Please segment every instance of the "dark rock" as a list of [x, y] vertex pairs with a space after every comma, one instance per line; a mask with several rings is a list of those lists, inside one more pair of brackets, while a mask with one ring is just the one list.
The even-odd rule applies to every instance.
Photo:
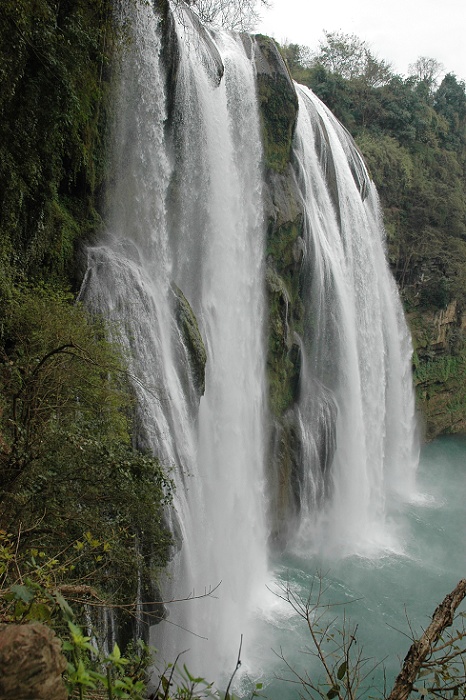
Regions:
[[181, 23], [184, 28], [183, 40], [187, 50], [196, 50], [201, 56], [208, 75], [215, 87], [219, 85], [224, 73], [224, 66], [217, 48], [208, 30], [203, 26], [198, 17], [185, 3], [181, 2], [172, 7], [167, 0], [155, 0], [155, 5], [162, 27], [163, 44], [162, 57], [165, 67], [166, 74], [168, 115], [172, 114], [176, 96], [176, 86], [178, 78], [180, 61], [180, 51], [179, 42], [175, 26], [175, 19], [173, 13], [178, 13], [181, 18]]
[[254, 55], [256, 68], [259, 100], [263, 134], [264, 159], [267, 167], [279, 173], [284, 173], [288, 169], [291, 156], [292, 141], [298, 110], [298, 100], [292, 79], [274, 41], [268, 37], [257, 35]]
[[196, 317], [188, 301], [180, 289], [174, 284], [172, 284], [172, 290], [174, 294], [175, 306], [175, 316], [177, 324], [182, 340], [187, 352], [188, 359], [191, 375], [198, 394], [198, 398], [205, 393], [205, 367], [207, 359], [207, 355], [202, 337], [200, 333]]
[[274, 421], [271, 434], [270, 455], [268, 460], [269, 470], [268, 479], [271, 486], [271, 496], [269, 514], [271, 533], [269, 537], [269, 546], [276, 551], [283, 551], [297, 523], [301, 505], [301, 487], [303, 479], [303, 459], [301, 442], [295, 426], [295, 417], [290, 410], [282, 421]]

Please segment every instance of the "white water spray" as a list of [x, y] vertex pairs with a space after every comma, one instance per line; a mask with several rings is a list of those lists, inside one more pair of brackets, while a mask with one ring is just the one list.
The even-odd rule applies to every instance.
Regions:
[[[124, 62], [115, 144], [115, 181], [110, 204], [109, 233], [103, 244], [88, 251], [89, 267], [85, 285], [86, 302], [120, 322], [132, 360], [131, 372], [137, 379], [142, 441], [171, 468], [176, 487], [174, 528], [179, 531], [182, 547], [174, 556], [163, 592], [166, 599], [196, 596], [220, 584], [212, 597], [170, 605], [168, 619], [155, 632], [155, 643], [168, 663], [187, 647], [193, 649], [182, 661], [208, 678], [219, 678], [234, 666], [241, 634], [246, 634], [258, 592], [262, 591], [266, 580], [266, 538], [263, 501], [265, 395], [262, 184], [260, 133], [253, 66], [239, 37], [217, 32], [207, 46], [201, 43], [189, 12], [178, 16], [180, 55], [170, 137], [165, 141], [165, 108], [159, 40], [152, 11], [140, 6], [134, 25], [136, 34]], [[197, 415], [197, 402], [187, 354], [174, 318], [172, 282], [184, 293], [196, 315], [207, 352], [206, 384]], [[224, 67], [224, 77], [218, 81], [219, 56]]]
[[394, 494], [409, 499], [414, 492], [414, 478], [418, 457], [415, 438], [414, 401], [410, 368], [411, 345], [400, 302], [385, 259], [384, 234], [377, 196], [360, 156], [346, 131], [309, 89], [298, 86], [299, 112], [295, 141], [295, 160], [305, 205], [305, 241], [307, 254], [304, 266], [305, 291], [308, 301], [299, 415], [305, 453], [299, 548], [308, 551], [321, 548], [332, 555], [359, 553], [368, 555], [380, 548], [397, 546], [387, 527], [386, 499]]
[[[251, 40], [221, 32], [208, 33], [180, 6], [177, 19], [176, 81], [167, 100], [160, 39], [153, 11], [141, 3], [131, 20], [135, 32], [123, 61], [115, 127], [107, 235], [88, 251], [88, 267], [82, 294], [88, 305], [119, 323], [121, 339], [128, 351], [138, 399], [139, 444], [152, 450], [171, 472], [176, 488], [171, 524], [181, 544], [171, 564], [164, 591], [165, 598], [197, 596], [221, 583], [214, 596], [169, 605], [169, 618], [155, 629], [155, 643], [168, 663], [187, 647], [193, 651], [183, 659], [195, 674], [222, 681], [234, 668], [241, 633], [245, 635], [245, 657], [256, 605], [264, 595], [267, 576], [265, 454], [268, 437], [265, 370], [264, 227], [262, 208], [262, 150]], [[302, 274], [306, 314], [299, 404], [295, 408], [303, 450], [300, 524], [295, 543], [303, 553], [323, 549], [341, 555], [395, 545], [388, 535], [386, 502], [391, 493], [412, 494], [416, 459], [413, 449], [414, 406], [410, 378], [410, 342], [394, 286], [385, 261], [383, 234], [376, 195], [360, 158], [341, 126], [309, 91], [299, 87], [300, 105], [294, 159], [305, 207], [305, 257]], [[195, 314], [207, 353], [205, 392], [200, 399], [187, 344], [176, 317], [175, 289], [181, 290]]]
[[266, 540], [263, 501], [265, 374], [263, 339], [263, 230], [261, 192], [261, 152], [253, 66], [239, 38], [217, 32], [213, 37], [226, 71], [219, 85], [214, 84], [208, 55], [199, 62], [196, 32], [186, 14], [177, 30], [192, 38], [183, 44], [177, 90], [177, 113], [183, 116], [183, 129], [177, 131], [178, 168], [175, 176], [180, 183], [175, 204], [177, 233], [174, 277], [190, 300], [201, 327], [207, 353], [205, 396], [201, 397], [196, 435], [197, 452], [189, 467], [192, 475], [182, 496], [182, 483], [177, 483], [178, 512], [182, 527], [183, 547], [173, 565], [176, 595], [201, 592], [220, 583], [214, 599], [191, 601], [170, 611], [169, 621], [209, 639], [199, 640], [173, 630], [164, 652], [169, 658], [186, 646], [196, 647], [189, 660], [195, 670], [212, 678], [228, 672], [234, 664], [241, 633], [246, 633], [256, 596], [265, 584], [266, 562]]

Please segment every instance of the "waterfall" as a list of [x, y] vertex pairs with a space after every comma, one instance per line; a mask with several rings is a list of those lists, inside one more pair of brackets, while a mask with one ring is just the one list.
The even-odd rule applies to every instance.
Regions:
[[[139, 403], [140, 442], [162, 459], [175, 483], [172, 527], [183, 546], [174, 555], [164, 587], [164, 599], [194, 597], [218, 586], [213, 597], [170, 605], [168, 619], [155, 634], [155, 643], [168, 663], [180, 652], [192, 646], [192, 651], [181, 660], [198, 675], [217, 677], [235, 665], [241, 634], [245, 633], [256, 596], [264, 589], [266, 570], [266, 538], [263, 501], [265, 386], [264, 333], [262, 174], [259, 122], [253, 65], [239, 37], [218, 32], [201, 42], [193, 15], [179, 10], [176, 29], [181, 51], [171, 118], [168, 125], [160, 40], [153, 11], [141, 4], [132, 22], [135, 34], [123, 62], [114, 135], [114, 156], [108, 232], [100, 244], [88, 249], [88, 267], [83, 294], [87, 304], [120, 323], [120, 331], [128, 350]], [[175, 294], [197, 321], [207, 354], [205, 393], [201, 398], [190, 365], [189, 350], [176, 321]]]
[[[81, 295], [87, 305], [109, 318], [126, 351], [138, 401], [135, 442], [159, 457], [175, 483], [174, 508], [166, 515], [177, 544], [163, 587], [164, 599], [195, 598], [168, 605], [168, 618], [153, 631], [160, 657], [171, 663], [180, 651], [191, 650], [182, 660], [198, 676], [221, 679], [234, 669], [241, 634], [245, 634], [244, 655], [253, 632], [254, 616], [266, 593], [268, 525], [271, 499], [266, 464], [270, 456], [270, 417], [267, 405], [265, 268], [264, 169], [253, 38], [203, 28], [192, 12], [180, 4], [171, 16], [173, 56], [164, 54], [159, 23], [150, 5], [141, 2], [128, 9], [132, 37], [125, 48], [118, 83], [105, 235], [87, 250], [87, 268]], [[387, 526], [387, 499], [415, 493], [414, 405], [410, 377], [410, 342], [398, 297], [385, 260], [384, 236], [377, 196], [357, 150], [343, 128], [309, 90], [298, 86], [299, 106], [292, 161], [304, 213], [300, 286], [304, 310], [304, 332], [298, 341], [302, 360], [297, 398], [291, 410], [300, 444], [299, 519], [289, 545], [305, 553], [322, 549], [341, 555], [392, 545]], [[213, 595], [201, 595], [218, 586]]]
[[[265, 584], [266, 560], [263, 496], [265, 382], [263, 286], [263, 222], [261, 198], [261, 154], [258, 111], [252, 62], [247, 56], [240, 38], [217, 32], [212, 37], [224, 67], [224, 77], [218, 85], [211, 55], [202, 54], [192, 16], [185, 13], [176, 30], [185, 37], [178, 71], [174, 126], [177, 157], [174, 178], [178, 184], [172, 199], [175, 235], [173, 242], [173, 277], [189, 298], [201, 327], [207, 354], [205, 395], [201, 398], [194, 442], [196, 446], [195, 456], [186, 467], [190, 474], [186, 486], [177, 479], [177, 511], [181, 520], [183, 546], [174, 563], [171, 575], [182, 584], [175, 587], [176, 594], [199, 593], [220, 583], [214, 599], [189, 602], [171, 612], [169, 621], [209, 639], [196, 645], [197, 652], [189, 655], [192, 668], [211, 677], [234, 666], [241, 633], [245, 633], [254, 600]], [[174, 633], [164, 651], [169, 659], [190, 643], [183, 631], [181, 635]]]
[[366, 554], [384, 547], [397, 546], [386, 526], [386, 499], [394, 495], [409, 499], [415, 495], [414, 477], [418, 460], [413, 391], [411, 377], [411, 343], [397, 291], [386, 261], [384, 232], [377, 195], [359, 153], [344, 128], [310, 90], [298, 85], [299, 113], [295, 137], [295, 165], [304, 202], [305, 215], [304, 232], [306, 254], [303, 267], [304, 294], [307, 299], [303, 359], [298, 416], [304, 452], [304, 469], [301, 498], [300, 550], [308, 551], [319, 547], [339, 555], [357, 553]]

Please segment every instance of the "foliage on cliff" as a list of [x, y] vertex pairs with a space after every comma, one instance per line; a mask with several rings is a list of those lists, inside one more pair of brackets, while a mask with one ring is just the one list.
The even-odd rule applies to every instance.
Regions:
[[[100, 543], [106, 543], [104, 565], [92, 571], [88, 582], [126, 602], [134, 600], [141, 576], [151, 574], [166, 563], [171, 540], [163, 524], [162, 511], [170, 496], [170, 483], [156, 460], [133, 449], [131, 442], [131, 416], [133, 399], [123, 361], [118, 349], [106, 340], [102, 321], [89, 317], [79, 305], [72, 305], [62, 293], [46, 287], [26, 288], [15, 292], [10, 300], [2, 305], [2, 333], [0, 348], [0, 514], [2, 530], [17, 535], [20, 549], [38, 548], [51, 556], [68, 548], [86, 532], [97, 533]], [[95, 554], [90, 550], [91, 562], [82, 557], [72, 576], [84, 577]]]
[[437, 87], [433, 71], [418, 71], [406, 78], [394, 74], [386, 63], [377, 59], [364, 42], [355, 37], [328, 33], [318, 53], [311, 55], [308, 49], [294, 45], [283, 46], [283, 52], [296, 79], [311, 88], [327, 105], [354, 136], [364, 156], [380, 195], [384, 211], [389, 260], [403, 297], [415, 344], [414, 378], [429, 437], [441, 432], [461, 432], [466, 429], [465, 332], [466, 320], [466, 85], [448, 72]]
[[110, 58], [126, 32], [114, 26], [116, 4], [110, 0], [4, 0], [0, 25], [0, 529], [17, 538], [19, 554], [38, 547], [50, 559], [88, 533], [96, 533], [104, 551], [98, 567], [91, 546], [74, 571], [64, 571], [64, 580], [82, 577], [116, 601], [135, 602], [137, 589], [145, 599], [154, 600], [154, 591], [148, 589], [155, 570], [166, 562], [171, 541], [163, 523], [163, 510], [170, 497], [170, 483], [157, 460], [137, 450], [132, 423], [133, 398], [122, 352], [108, 340], [103, 321], [89, 316], [69, 291], [79, 284], [76, 253], [101, 227], [99, 208], [106, 167], [105, 153], [110, 104]]
[[284, 69], [274, 41], [267, 37], [257, 34], [256, 39], [258, 50], [256, 54], [256, 66], [261, 119], [262, 123], [262, 137], [266, 167], [279, 173], [286, 173], [291, 157], [292, 138], [298, 107], [298, 100], [292, 84], [290, 76]]
[[18, 275], [51, 276], [70, 274], [75, 242], [93, 232], [98, 224], [97, 202], [103, 179], [106, 103], [104, 98], [108, 88], [108, 60], [112, 40], [111, 1], [107, 0], [6, 0], [2, 4], [2, 18], [0, 25], [0, 289], [3, 293]]

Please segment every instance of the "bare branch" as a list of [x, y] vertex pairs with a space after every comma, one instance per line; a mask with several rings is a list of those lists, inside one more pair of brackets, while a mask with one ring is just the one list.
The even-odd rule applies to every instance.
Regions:
[[452, 625], [455, 612], [466, 596], [466, 579], [462, 579], [451, 593], [447, 595], [443, 601], [436, 609], [432, 617], [432, 621], [420, 638], [412, 644], [405, 658], [401, 671], [396, 680], [392, 690], [387, 700], [407, 700], [413, 689], [414, 684], [424, 663], [434, 650], [436, 645], [445, 629]]
[[243, 638], [243, 635], [241, 634], [238, 654], [237, 661], [235, 668], [231, 676], [225, 692], [225, 700], [230, 700], [230, 698], [229, 691], [233, 680], [236, 673], [240, 667], [241, 665], [241, 654]]

